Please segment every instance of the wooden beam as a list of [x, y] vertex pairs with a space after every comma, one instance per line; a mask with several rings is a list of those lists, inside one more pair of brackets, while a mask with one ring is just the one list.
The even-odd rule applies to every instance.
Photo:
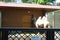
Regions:
[[47, 10], [51, 9], [53, 10], [56, 9], [60, 9], [60, 6], [56, 6], [46, 5], [35, 4], [23, 3], [17, 3], [9, 2], [11, 3], [7, 2], [0, 2], [0, 6], [1, 8], [4, 7], [9, 7], [7, 8], [12, 7], [14, 7], [19, 8], [17, 7], [24, 8], [35, 8], [39, 9], [37, 8], [42, 9], [49, 9]]

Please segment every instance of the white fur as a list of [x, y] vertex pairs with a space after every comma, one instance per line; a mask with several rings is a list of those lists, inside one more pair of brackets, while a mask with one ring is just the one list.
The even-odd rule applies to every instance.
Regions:
[[[39, 27], [37, 26], [44, 24], [44, 28], [46, 28], [46, 25], [49, 25], [49, 20], [48, 22], [47, 17], [43, 16], [43, 18], [40, 17], [42, 16], [40, 16], [35, 23], [37, 29]], [[50, 28], [50, 26], [47, 27]]]
[[37, 20], [35, 24], [37, 29], [39, 27], [37, 26], [43, 24], [43, 23], [41, 19], [41, 15]]

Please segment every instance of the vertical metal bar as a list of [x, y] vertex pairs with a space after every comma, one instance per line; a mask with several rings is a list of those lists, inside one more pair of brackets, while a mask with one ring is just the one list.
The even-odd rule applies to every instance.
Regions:
[[47, 31], [46, 34], [46, 40], [50, 40], [49, 31]]
[[2, 40], [2, 32], [0, 30], [0, 40]]
[[1, 27], [1, 21], [2, 19], [1, 16], [2, 18], [1, 14], [2, 14], [0, 10], [0, 29]]
[[54, 31], [50, 31], [50, 40], [54, 40]]
[[2, 31], [2, 40], [8, 40], [8, 31]]
[[55, 26], [55, 16], [54, 12], [52, 12], [53, 14], [53, 29]]
[[48, 32], [47, 30], [46, 36], [46, 40], [54, 40], [54, 31], [49, 30]]

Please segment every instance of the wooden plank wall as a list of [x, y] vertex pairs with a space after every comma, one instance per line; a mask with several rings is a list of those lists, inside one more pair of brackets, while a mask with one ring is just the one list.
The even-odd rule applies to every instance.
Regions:
[[28, 28], [32, 27], [32, 15], [33, 15], [37, 18], [42, 15], [42, 11], [38, 10], [28, 9], [20, 9], [22, 10], [19, 9], [17, 10], [3, 10], [2, 13], [2, 27], [17, 27]]

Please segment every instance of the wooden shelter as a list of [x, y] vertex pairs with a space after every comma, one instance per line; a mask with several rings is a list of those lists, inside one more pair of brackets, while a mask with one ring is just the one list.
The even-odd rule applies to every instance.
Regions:
[[16, 27], [29, 28], [34, 27], [32, 19], [34, 17], [39, 18], [37, 17], [42, 16], [46, 13], [44, 12], [50, 12], [55, 10], [59, 10], [60, 8], [60, 6], [44, 5], [34, 4], [24, 3], [10, 3], [6, 2], [8, 3], [2, 2], [0, 2], [0, 9], [2, 17], [2, 19], [1, 26], [4, 27]]

